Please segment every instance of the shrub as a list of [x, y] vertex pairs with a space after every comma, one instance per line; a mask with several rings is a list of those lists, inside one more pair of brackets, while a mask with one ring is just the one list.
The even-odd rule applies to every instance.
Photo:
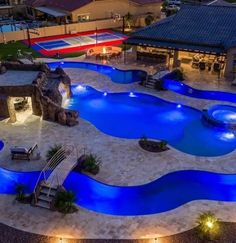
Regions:
[[23, 201], [25, 198], [25, 186], [22, 184], [18, 184], [16, 187], [15, 192], [16, 190], [16, 200], [19, 201]]
[[47, 161], [49, 161], [62, 147], [62, 145], [60, 144], [56, 144], [52, 146], [51, 146], [47, 152], [46, 157]]
[[163, 140], [159, 142], [159, 146], [161, 150], [165, 149], [167, 145], [167, 142]]
[[200, 215], [199, 216], [197, 219], [199, 237], [202, 238], [209, 240], [214, 240], [218, 234], [219, 232], [219, 222], [216, 216], [211, 212], [205, 212]]
[[180, 69], [175, 69], [172, 73], [174, 76], [175, 80], [182, 81], [184, 80], [183, 73]]
[[55, 204], [55, 208], [60, 212], [65, 214], [77, 212], [78, 210], [74, 205], [75, 198], [75, 194], [71, 191], [59, 191], [57, 194]]
[[89, 154], [85, 156], [85, 159], [82, 166], [83, 171], [88, 172], [95, 175], [99, 172], [99, 166], [101, 162], [101, 159], [97, 156], [93, 154]]
[[147, 15], [145, 18], [145, 22], [146, 26], [150, 25], [154, 22], [154, 18], [155, 19], [153, 15]]

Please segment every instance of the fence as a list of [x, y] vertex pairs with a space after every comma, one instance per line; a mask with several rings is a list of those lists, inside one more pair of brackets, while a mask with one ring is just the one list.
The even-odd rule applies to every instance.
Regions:
[[[104, 20], [99, 20], [81, 23], [77, 23], [47, 27], [38, 28], [37, 31], [39, 35], [31, 34], [31, 38], [45, 37], [48, 36], [61, 35], [86, 31], [90, 31], [98, 29], [105, 29], [121, 27], [122, 25], [122, 21], [116, 21], [115, 23], [113, 19], [106, 19]], [[23, 40], [27, 39], [27, 31], [26, 29], [24, 30], [17, 31], [11, 32], [6, 32], [0, 33], [0, 43], [5, 43], [11, 41], [16, 41]]]

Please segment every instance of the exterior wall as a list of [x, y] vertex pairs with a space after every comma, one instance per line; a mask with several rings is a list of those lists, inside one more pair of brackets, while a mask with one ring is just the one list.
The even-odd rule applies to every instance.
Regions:
[[148, 12], [153, 12], [156, 16], [160, 16], [160, 9], [161, 3], [154, 4], [138, 5], [131, 3], [127, 0], [114, 1], [112, 0], [103, 0], [99, 1], [95, 1], [87, 5], [72, 12], [72, 21], [77, 23], [78, 19], [78, 15], [87, 15], [87, 13], [90, 17], [90, 20], [109, 18], [114, 14], [119, 14], [122, 16], [126, 15], [129, 11], [132, 15], [139, 15], [144, 14]]
[[226, 64], [224, 76], [229, 79], [235, 79], [236, 77], [236, 48], [232, 48], [227, 51]]
[[[106, 20], [92, 21], [90, 22], [80, 23], [64, 25], [61, 25], [49, 27], [38, 28], [38, 31], [39, 35], [35, 35], [31, 34], [31, 38], [35, 38], [42, 37], [60, 35], [68, 34], [78, 32], [95, 30], [96, 28], [99, 29], [105, 29], [121, 27], [122, 23], [123, 22], [115, 22], [111, 19]], [[0, 43], [4, 43], [10, 41], [14, 41], [23, 40], [27, 39], [27, 31], [25, 30], [20, 30], [22, 31], [18, 31], [2, 33], [0, 31]]]

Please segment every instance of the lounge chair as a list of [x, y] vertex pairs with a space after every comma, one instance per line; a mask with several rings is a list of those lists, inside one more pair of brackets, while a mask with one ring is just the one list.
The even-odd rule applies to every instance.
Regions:
[[33, 153], [36, 148], [38, 148], [38, 145], [37, 144], [33, 144], [35, 145], [33, 146], [28, 149], [24, 147], [15, 146], [15, 147], [10, 148], [11, 156], [12, 156], [12, 160], [17, 159], [27, 159], [29, 162], [30, 158], [30, 157]]

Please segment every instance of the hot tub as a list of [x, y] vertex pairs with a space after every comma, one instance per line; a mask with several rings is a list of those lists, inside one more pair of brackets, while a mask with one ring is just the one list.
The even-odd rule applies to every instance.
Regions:
[[215, 105], [203, 110], [203, 117], [204, 117], [206, 121], [213, 125], [217, 126], [231, 129], [236, 130], [236, 108], [235, 106], [225, 105]]

